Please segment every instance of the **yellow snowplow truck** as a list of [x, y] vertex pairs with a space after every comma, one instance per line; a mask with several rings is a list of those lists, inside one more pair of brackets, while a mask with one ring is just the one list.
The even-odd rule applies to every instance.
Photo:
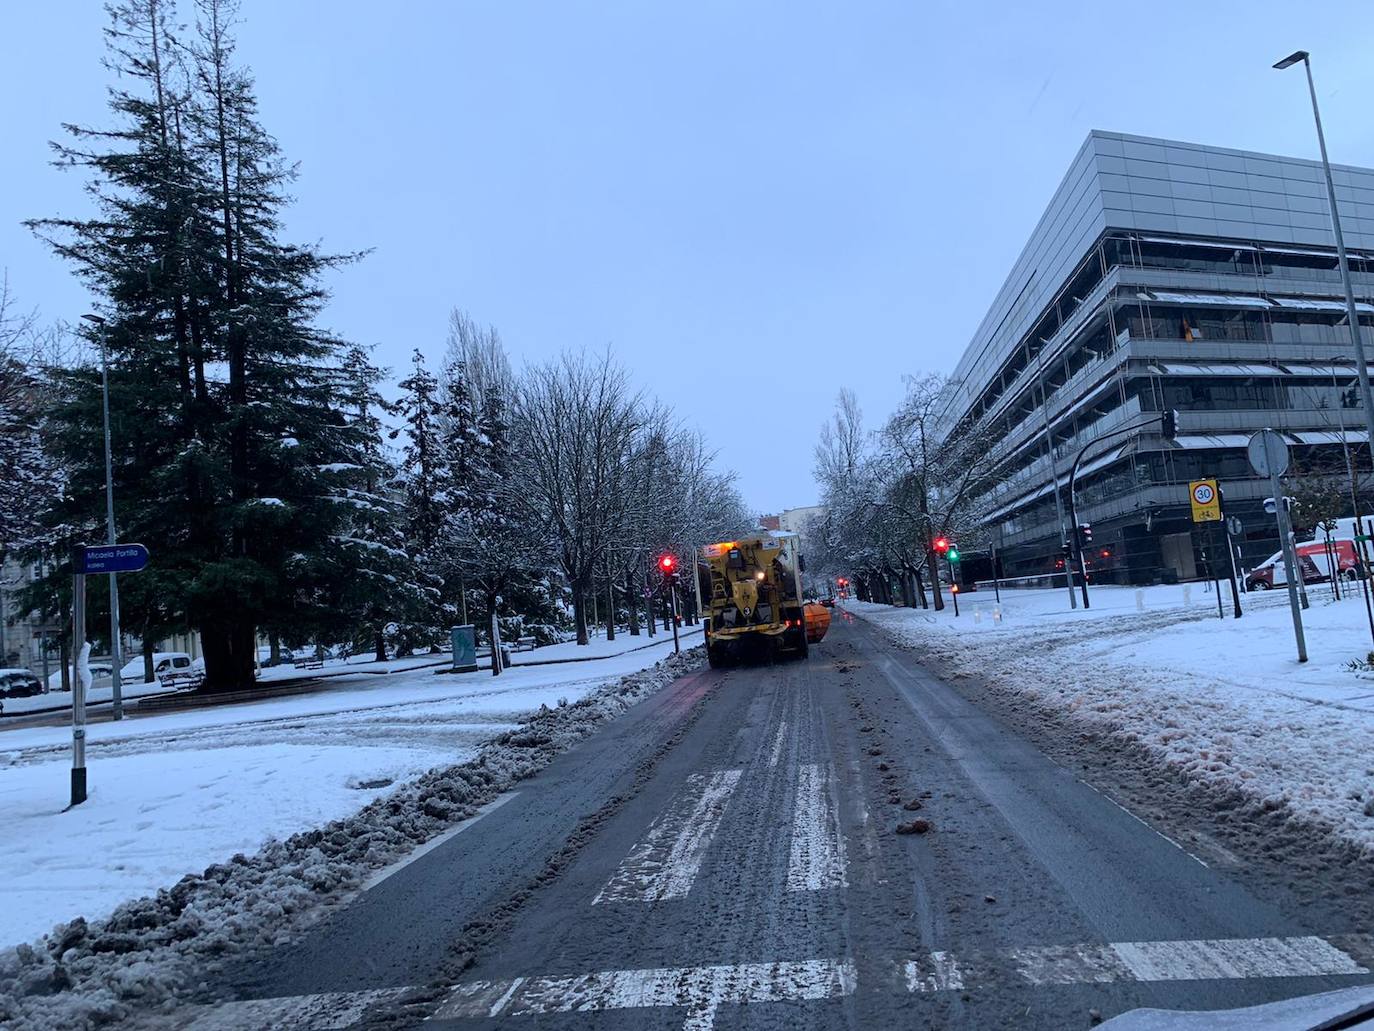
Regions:
[[748, 657], [771, 659], [784, 653], [806, 658], [808, 649], [801, 585], [801, 561], [798, 536], [794, 533], [774, 532], [766, 536], [711, 544], [702, 548], [699, 567], [706, 620], [706, 641], [709, 664], [716, 669]]

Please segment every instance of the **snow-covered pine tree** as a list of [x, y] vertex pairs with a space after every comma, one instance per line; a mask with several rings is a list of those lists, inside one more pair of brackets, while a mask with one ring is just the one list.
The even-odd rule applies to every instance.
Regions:
[[383, 415], [395, 414], [397, 406], [384, 400], [376, 387], [382, 376], [365, 349], [356, 345], [346, 352], [338, 381], [338, 403], [345, 416], [349, 459], [330, 468], [334, 500], [342, 509], [342, 525], [335, 536], [347, 574], [338, 578], [339, 592], [334, 608], [338, 624], [333, 635], [370, 646], [379, 662], [387, 658], [384, 628], [393, 621], [399, 628], [398, 652], [405, 655], [418, 645], [430, 646], [438, 638], [433, 616], [440, 594], [438, 583], [412, 560], [407, 547], [401, 496], [393, 487], [398, 470], [383, 446]]
[[[416, 581], [427, 588], [442, 582], [439, 543], [448, 508], [454, 502], [455, 490], [443, 449], [440, 426], [441, 411], [438, 381], [428, 368], [423, 354], [417, 349], [413, 352], [411, 373], [398, 384], [401, 394], [396, 408], [404, 426], [391, 432], [392, 440], [404, 434], [399, 468], [394, 484], [401, 497], [401, 521], [405, 550], [415, 568]], [[418, 625], [436, 630], [444, 620], [439, 597], [433, 597], [426, 611], [416, 613], [414, 619]]]
[[[232, 690], [253, 684], [257, 628], [310, 620], [346, 572], [330, 553], [343, 519], [326, 471], [352, 454], [348, 423], [333, 405], [343, 343], [313, 325], [325, 298], [319, 274], [344, 260], [281, 242], [280, 214], [293, 173], [257, 119], [253, 80], [233, 61], [233, 6], [223, 0], [199, 0], [195, 37], [187, 46], [172, 45], [161, 0], [129, 0], [111, 9], [110, 60], [130, 87], [110, 91], [113, 129], [69, 128], [73, 142], [58, 148], [59, 162], [86, 168], [102, 211], [90, 220], [46, 220], [32, 223], [102, 299], [110, 356], [117, 520], [122, 536], [152, 543], [155, 555], [148, 572], [128, 578], [129, 605], [138, 608], [141, 593], [151, 634], [156, 610], [200, 631], [208, 691]], [[64, 468], [69, 470], [67, 525], [100, 513], [99, 418], [91, 418], [91, 376], [79, 371], [66, 379], [64, 397], [53, 414]]]

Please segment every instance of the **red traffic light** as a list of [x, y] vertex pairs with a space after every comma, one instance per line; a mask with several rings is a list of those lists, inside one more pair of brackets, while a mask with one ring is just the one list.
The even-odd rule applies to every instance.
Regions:
[[942, 554], [946, 553], [950, 549], [950, 543], [948, 538], [942, 537], [934, 539], [933, 546], [935, 551]]
[[666, 574], [672, 573], [675, 569], [676, 565], [676, 558], [671, 554], [663, 554], [658, 560], [658, 565], [661, 571]]

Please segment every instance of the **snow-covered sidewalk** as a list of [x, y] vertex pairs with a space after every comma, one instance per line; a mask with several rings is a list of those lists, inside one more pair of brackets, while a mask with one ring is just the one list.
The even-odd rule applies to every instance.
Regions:
[[487, 671], [456, 675], [421, 669], [381, 677], [364, 673], [334, 679], [319, 693], [91, 724], [88, 729], [89, 801], [67, 813], [71, 731], [63, 727], [26, 727], [0, 732], [0, 926], [0, 946], [35, 938], [63, 919], [104, 917], [121, 902], [172, 885], [185, 874], [352, 813], [430, 769], [462, 763], [474, 757], [483, 743], [544, 707], [576, 702], [616, 679], [639, 672], [672, 654], [672, 638], [660, 635], [651, 649], [625, 651], [647, 638], [629, 638], [610, 655], [602, 641], [601, 656], [586, 663], [515, 668], [496, 678]]
[[1225, 618], [1218, 619], [1215, 596], [1196, 583], [1186, 592], [1179, 586], [1143, 588], [1139, 610], [1135, 588], [1099, 587], [1092, 590], [1092, 610], [1070, 611], [1065, 591], [1003, 591], [1000, 605], [990, 592], [960, 595], [961, 616], [848, 601], [846, 606], [899, 641], [947, 664], [955, 676], [975, 675], [1019, 702], [1042, 706], [1097, 735], [1142, 746], [1186, 775], [1269, 808], [1284, 807], [1298, 819], [1318, 824], [1374, 856], [1374, 673], [1350, 669], [1351, 661], [1367, 659], [1372, 647], [1366, 608], [1357, 584], [1346, 599], [1334, 602], [1327, 587], [1309, 588], [1311, 607], [1303, 614], [1310, 662], [1298, 664], [1286, 592], [1243, 595], [1244, 617], [1232, 619], [1229, 594], [1223, 593]]

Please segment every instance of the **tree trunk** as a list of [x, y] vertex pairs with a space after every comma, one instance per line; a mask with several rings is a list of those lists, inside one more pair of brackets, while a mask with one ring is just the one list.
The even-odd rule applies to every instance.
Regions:
[[61, 635], [60, 642], [61, 681], [62, 691], [70, 693], [72, 689], [71, 638], [71, 632], [66, 632]]
[[632, 571], [627, 571], [625, 575], [625, 583], [624, 590], [627, 601], [629, 628], [629, 636], [640, 636], [639, 605], [635, 580]]
[[376, 662], [383, 662], [387, 661], [387, 656], [383, 628], [379, 626], [374, 629], [374, 657]]
[[144, 683], [151, 683], [155, 680], [154, 663], [154, 656], [156, 643], [149, 637], [145, 637], [142, 643], [142, 654], [144, 669]]
[[607, 641], [615, 641], [616, 617], [614, 594], [614, 582], [608, 571], [607, 581], [608, 593], [607, 622]]
[[280, 637], [274, 632], [269, 634], [269, 656], [268, 665], [274, 667], [280, 664], [281, 660], [281, 656]]
[[574, 584], [572, 594], [574, 617], [576, 632], [576, 643], [581, 647], [589, 644], [584, 594], [581, 584]]
[[938, 559], [933, 549], [928, 552], [927, 559], [928, 571], [931, 581], [932, 593], [935, 611], [942, 611], [945, 607], [939, 578]]
[[912, 569], [915, 590], [918, 598], [921, 609], [928, 609], [929, 607], [926, 597], [925, 588], [919, 565]]

